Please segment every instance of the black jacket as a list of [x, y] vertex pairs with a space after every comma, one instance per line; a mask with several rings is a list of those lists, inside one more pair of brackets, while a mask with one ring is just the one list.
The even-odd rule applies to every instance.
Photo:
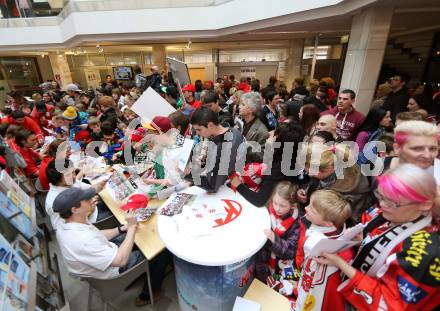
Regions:
[[[200, 174], [200, 187], [210, 192], [217, 192], [220, 187], [225, 183], [231, 173], [232, 174], [236, 169], [237, 160], [240, 164], [241, 159], [245, 157], [245, 148], [243, 135], [235, 128], [229, 128], [225, 133], [217, 136], [209, 140], [217, 146], [216, 151], [213, 147], [208, 149], [207, 162], [208, 167], [213, 167], [212, 169], [205, 173]], [[231, 146], [230, 153], [223, 147], [228, 147], [228, 142]], [[210, 162], [210, 159], [215, 159], [215, 163]], [[226, 167], [226, 172], [221, 170]], [[192, 172], [194, 178], [194, 172]]]
[[221, 125], [225, 127], [233, 127], [234, 125], [234, 121], [232, 116], [230, 112], [222, 110], [220, 110], [217, 115], [218, 115], [218, 118]]
[[162, 80], [162, 77], [159, 72], [158, 74], [157, 72], [147, 77], [147, 85], [149, 86], [158, 92], [160, 91], [160, 88]]

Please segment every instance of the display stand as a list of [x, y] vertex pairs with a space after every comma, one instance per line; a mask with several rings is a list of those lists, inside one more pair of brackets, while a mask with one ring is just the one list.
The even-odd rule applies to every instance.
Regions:
[[[178, 297], [181, 310], [207, 310], [212, 311], [219, 310], [224, 311], [232, 309], [236, 296], [242, 296], [253, 279], [253, 256], [267, 241], [264, 230], [270, 228], [270, 218], [266, 208], [258, 208], [249, 203], [239, 194], [234, 192], [224, 185], [216, 194], [210, 194], [198, 187], [192, 187], [181, 192], [196, 195], [193, 201], [185, 204], [181, 214], [172, 217], [160, 215], [158, 221], [158, 232], [165, 245], [175, 256], [175, 266]], [[160, 209], [164, 209], [171, 203], [176, 201], [175, 196], [171, 196]]]
[[[57, 260], [54, 258], [56, 270], [52, 268], [48, 241], [50, 240], [49, 233], [44, 224], [37, 226], [35, 203], [34, 198], [28, 195], [21, 186], [25, 185], [25, 183], [18, 183], [3, 170], [0, 174], [0, 232], [2, 240], [14, 246], [14, 252], [26, 266], [29, 266], [28, 280], [26, 288], [28, 290], [25, 310], [36, 310], [40, 307], [45, 310], [58, 310], [64, 306], [65, 302]], [[3, 306], [0, 306], [0, 311], [3, 311]]]

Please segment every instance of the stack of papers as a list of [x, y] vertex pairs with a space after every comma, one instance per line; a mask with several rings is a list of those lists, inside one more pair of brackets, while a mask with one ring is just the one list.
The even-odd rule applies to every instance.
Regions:
[[232, 311], [260, 311], [261, 309], [261, 305], [253, 301], [240, 297], [236, 297], [235, 303]]

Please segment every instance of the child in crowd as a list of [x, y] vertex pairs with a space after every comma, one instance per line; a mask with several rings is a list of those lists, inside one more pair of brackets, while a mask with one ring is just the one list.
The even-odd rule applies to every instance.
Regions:
[[75, 134], [75, 141], [80, 144], [81, 151], [85, 152], [87, 145], [88, 144], [92, 141], [89, 131], [85, 130], [81, 130]]
[[80, 112], [87, 112], [87, 109], [85, 105], [81, 103], [79, 103], [75, 105], [76, 110]]
[[116, 127], [115, 132], [120, 138], [124, 138], [127, 130], [128, 126], [125, 122], [120, 121], [119, 123], [118, 121], [117, 128]]
[[[339, 193], [332, 190], [317, 190], [311, 196], [309, 205], [305, 209], [306, 211], [305, 218], [311, 222], [311, 226], [306, 231], [303, 249], [305, 258], [301, 273], [301, 277], [298, 283], [298, 296], [295, 310], [344, 310], [345, 305], [343, 296], [337, 292], [337, 288], [342, 282], [338, 269], [332, 266], [319, 265], [314, 257], [309, 256], [312, 249], [318, 242], [324, 239], [336, 239], [344, 233], [345, 229], [345, 222], [351, 217], [351, 209], [350, 205]], [[351, 248], [339, 254], [348, 262], [353, 256]]]
[[296, 196], [297, 186], [287, 181], [281, 181], [275, 188], [273, 192], [272, 199], [268, 207], [271, 220], [271, 230], [265, 230], [268, 241], [264, 247], [256, 256], [256, 274], [257, 278], [266, 283], [275, 290], [290, 298], [299, 278], [299, 273], [303, 258], [301, 249], [298, 248], [299, 242], [304, 235], [306, 228], [304, 224], [300, 219], [304, 213], [297, 207]]
[[88, 129], [90, 133], [90, 137], [92, 141], [100, 141], [104, 138], [103, 137], [101, 130], [101, 123], [99, 119], [99, 118], [94, 117], [90, 117], [88, 120]]
[[[141, 147], [139, 144], [135, 145], [135, 149], [140, 150], [148, 150], [147, 159], [151, 159], [153, 163], [152, 169], [148, 170], [142, 177], [145, 184], [150, 185], [149, 195], [153, 196], [157, 195], [158, 198], [167, 197], [174, 191], [178, 191], [187, 186], [185, 182], [182, 178], [183, 173], [177, 167], [177, 163], [172, 161], [165, 162], [163, 158], [166, 151], [176, 144], [175, 140], [176, 136], [173, 132], [179, 133], [177, 129], [171, 129], [171, 123], [169, 117], [156, 116], [158, 117], [153, 118], [152, 123], [144, 125], [148, 131], [145, 135], [149, 134], [146, 144], [141, 142]], [[133, 139], [133, 135], [131, 135], [132, 141]], [[163, 189], [167, 187], [167, 191]]]
[[91, 117], [97, 117], [98, 113], [97, 109], [95, 108], [89, 107], [87, 110], [88, 115]]
[[74, 141], [74, 140], [76, 133], [80, 131], [80, 130], [87, 129], [88, 124], [87, 123], [87, 117], [88, 117], [87, 113], [83, 112], [77, 112], [75, 108], [73, 106], [69, 106], [63, 113], [64, 118], [68, 124], [69, 130], [69, 137], [70, 141]]
[[111, 123], [109, 122], [103, 122], [101, 125], [102, 141], [104, 141], [107, 145], [104, 152], [104, 149], [100, 150], [102, 152], [102, 156], [106, 159], [106, 161], [111, 163], [113, 158], [113, 155], [117, 152], [118, 152], [122, 145], [121, 137], [119, 136], [115, 133], [115, 129]]
[[138, 117], [138, 116], [134, 111], [129, 108], [126, 108], [122, 110], [122, 119], [127, 125], [131, 124], [129, 123]]
[[155, 117], [152, 122], [157, 126], [153, 126], [152, 123], [146, 124], [144, 126], [147, 130], [146, 135], [150, 135], [146, 140], [142, 139], [146, 142], [141, 141], [141, 145], [135, 145], [135, 149], [148, 153], [148, 158], [153, 159], [153, 166], [151, 170], [146, 172], [143, 176], [143, 180], [146, 184], [153, 185], [151, 190], [150, 195], [154, 195], [157, 191], [164, 187], [169, 185], [169, 182], [166, 178], [165, 170], [163, 160], [163, 154], [159, 138], [160, 133], [158, 130], [159, 128], [162, 133], [166, 133], [171, 127], [171, 123], [167, 117]]
[[60, 113], [52, 117], [51, 126], [48, 128], [51, 129], [56, 133], [57, 138], [59, 138], [61, 139], [66, 137], [67, 135], [67, 128], [65, 120], [62, 113]]

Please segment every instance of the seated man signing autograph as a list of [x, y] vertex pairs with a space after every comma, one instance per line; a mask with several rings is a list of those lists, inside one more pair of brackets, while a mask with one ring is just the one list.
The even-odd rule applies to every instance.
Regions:
[[[84, 189], [72, 187], [61, 192], [55, 199], [53, 206], [53, 211], [58, 213], [66, 221], [57, 228], [56, 234], [64, 260], [70, 272], [78, 275], [89, 276], [94, 278], [105, 279], [111, 278], [133, 267], [145, 258], [138, 250], [133, 250], [135, 235], [138, 225], [134, 214], [131, 210], [125, 217], [127, 224], [112, 229], [100, 230], [88, 222], [87, 217], [93, 210], [96, 203], [96, 192], [94, 188]], [[166, 266], [168, 262], [168, 256], [167, 252], [161, 252], [151, 264], [152, 285], [155, 299], [160, 298], [161, 288]], [[145, 282], [144, 289], [135, 302], [138, 306], [150, 303], [148, 292], [147, 282]], [[125, 235], [117, 236], [125, 232]], [[109, 240], [114, 240], [114, 243]]]

